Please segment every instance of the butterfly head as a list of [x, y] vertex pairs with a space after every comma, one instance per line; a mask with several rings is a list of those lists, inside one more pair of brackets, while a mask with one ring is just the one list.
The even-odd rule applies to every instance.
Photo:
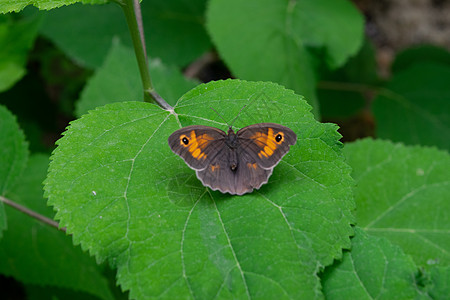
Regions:
[[230, 133], [234, 134], [234, 132], [232, 128], [234, 123], [237, 119], [242, 111], [246, 106], [245, 104], [241, 109], [237, 115], [230, 124], [224, 119], [222, 115], [217, 112], [216, 110], [211, 107], [210, 108], [218, 114], [220, 118], [222, 118], [228, 126], [228, 135], [230, 135]]

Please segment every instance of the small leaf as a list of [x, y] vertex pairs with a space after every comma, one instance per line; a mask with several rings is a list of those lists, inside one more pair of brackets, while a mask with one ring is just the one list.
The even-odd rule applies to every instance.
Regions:
[[450, 192], [450, 157], [448, 153], [433, 148], [417, 147], [409, 147], [384, 141], [376, 141], [367, 139], [358, 142], [346, 144], [344, 151], [348, 162], [353, 168], [353, 177], [357, 183], [355, 191], [355, 199], [357, 203], [357, 217], [358, 225], [372, 235], [382, 236], [387, 238], [393, 243], [402, 247], [403, 251], [412, 256], [417, 264], [422, 266], [435, 263], [446, 265], [450, 264], [450, 241], [448, 237], [450, 232], [450, 220], [449, 216], [450, 206], [448, 199]]
[[[111, 46], [112, 40], [118, 37], [125, 46], [132, 47], [130, 35], [123, 12], [115, 2], [105, 5], [97, 6], [75, 5], [48, 12], [41, 32], [51, 40], [74, 60], [84, 66], [94, 69], [101, 66]], [[159, 58], [168, 65], [185, 66], [209, 50], [211, 46], [203, 24], [203, 17], [205, 0], [188, 1], [176, 0], [169, 1], [163, 0], [156, 1], [141, 1], [141, 8], [149, 58]], [[83, 20], [81, 25], [79, 19]]]
[[[89, 110], [110, 103], [128, 100], [143, 100], [143, 89], [139, 75], [139, 71], [136, 59], [133, 51], [127, 47], [123, 46], [118, 42], [114, 42], [112, 46], [103, 66], [96, 70], [95, 74], [88, 82], [82, 93], [80, 100], [76, 104], [76, 115], [80, 116]], [[159, 60], [154, 60], [150, 62], [150, 69], [152, 76], [152, 82], [156, 90], [169, 104], [175, 104], [177, 99], [187, 91], [195, 86], [195, 82], [187, 80], [176, 68], [170, 68], [166, 66]]]
[[[8, 229], [0, 243], [0, 257], [5, 258], [0, 260], [0, 273], [7, 276], [12, 276], [23, 283], [39, 285], [49, 285], [78, 290], [93, 294], [102, 299], [113, 299], [107, 283], [95, 261], [78, 247], [73, 247], [70, 237], [66, 236], [61, 232], [14, 209], [6, 207], [8, 215]], [[19, 184], [7, 194], [7, 198], [40, 214], [51, 218], [54, 214], [51, 208], [47, 206], [42, 196], [42, 182], [46, 175], [49, 158], [44, 155], [32, 155]]]
[[20, 129], [15, 117], [5, 107], [0, 105], [0, 145], [4, 145], [0, 149], [0, 196], [4, 196], [17, 181], [26, 165], [28, 154], [28, 146], [23, 133]]
[[8, 89], [24, 76], [26, 72], [25, 64], [26, 64], [28, 53], [33, 45], [39, 28], [41, 18], [37, 16], [15, 20], [12, 15], [3, 16], [0, 20], [0, 92]]
[[[130, 298], [155, 297], [171, 299], [184, 295], [189, 298], [246, 298], [250, 297], [285, 298], [321, 298], [320, 283], [316, 274], [321, 267], [332, 263], [333, 259], [340, 257], [342, 249], [350, 246], [353, 201], [351, 194], [352, 181], [349, 175], [350, 169], [344, 164], [336, 126], [315, 121], [306, 102], [291, 91], [272, 83], [227, 80], [200, 85], [183, 96], [172, 111], [165, 111], [155, 105], [139, 102], [115, 103], [98, 108], [72, 123], [53, 154], [45, 189], [61, 223], [73, 236], [75, 243], [80, 243], [101, 261], [107, 259], [118, 269], [118, 281], [124, 290], [130, 290]], [[167, 142], [169, 135], [181, 126], [195, 124], [212, 125], [226, 130], [226, 126], [210, 107], [214, 108], [227, 120], [233, 120], [244, 105], [248, 105], [234, 124], [239, 127], [261, 122], [275, 122], [288, 126], [298, 134], [298, 142], [275, 169], [268, 183], [259, 190], [244, 196], [225, 195], [205, 188], [181, 159], [171, 152]]]
[[324, 274], [323, 279], [323, 291], [327, 299], [413, 299], [420, 294], [416, 287], [415, 276], [417, 269], [413, 261], [399, 247], [392, 244], [385, 238], [380, 238], [369, 235], [359, 228], [355, 229], [355, 235], [352, 239], [352, 250], [344, 253], [342, 261], [328, 268]]
[[349, 56], [355, 54], [361, 45], [363, 34], [363, 18], [349, 1], [339, 0], [302, 1], [254, 0], [248, 1], [232, 0], [212, 0], [210, 4], [207, 13], [208, 18], [207, 27], [221, 55], [229, 66], [234, 75], [242, 79], [275, 81], [304, 95], [316, 110], [318, 108], [315, 98], [316, 72], [314, 68], [316, 58], [311, 50], [318, 49], [323, 50], [325, 58], [319, 57], [320, 61], [324, 59], [330, 67], [334, 68], [343, 64]]
[[387, 89], [374, 100], [373, 110], [377, 123], [376, 133], [378, 137], [407, 144], [434, 145], [444, 149], [450, 149], [450, 119], [448, 115], [450, 108], [450, 87], [449, 83], [450, 71], [450, 66], [428, 63], [417, 63], [395, 75], [387, 85]]

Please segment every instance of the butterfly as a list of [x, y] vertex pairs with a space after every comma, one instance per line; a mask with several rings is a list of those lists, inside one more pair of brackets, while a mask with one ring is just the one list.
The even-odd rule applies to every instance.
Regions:
[[209, 187], [213, 190], [218, 190], [223, 193], [229, 193], [235, 195], [241, 195], [252, 192], [254, 189], [258, 189], [267, 182], [272, 173], [273, 169], [296, 142], [297, 136], [290, 128], [274, 123], [259, 123], [242, 128], [235, 133], [230, 125], [227, 133], [215, 127], [196, 125], [188, 126], [177, 130], [169, 136], [168, 143], [172, 151], [183, 159], [189, 167], [196, 171], [196, 175], [203, 185]]

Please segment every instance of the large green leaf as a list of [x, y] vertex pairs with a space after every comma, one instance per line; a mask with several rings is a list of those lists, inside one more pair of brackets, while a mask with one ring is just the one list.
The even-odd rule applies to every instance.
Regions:
[[[193, 298], [301, 298], [308, 299], [321, 297], [320, 284], [316, 273], [341, 255], [342, 248], [348, 248], [350, 244], [353, 202], [349, 167], [344, 164], [335, 125], [317, 123], [310, 112], [310, 107], [300, 96], [273, 83], [251, 82], [228, 80], [200, 85], [183, 96], [172, 111], [166, 111], [154, 105], [140, 102], [115, 103], [98, 108], [71, 124], [53, 155], [45, 187], [50, 203], [57, 211], [57, 218], [78, 243], [101, 261], [107, 259], [118, 269], [118, 280], [124, 289], [130, 290], [130, 298], [155, 297], [171, 299], [180, 297]], [[233, 196], [211, 191], [203, 186], [184, 162], [171, 152], [167, 142], [168, 136], [181, 126], [195, 124], [212, 125], [226, 130], [226, 126], [210, 107], [214, 108], [227, 120], [232, 121], [244, 104], [248, 105], [235, 123], [239, 127], [259, 122], [276, 122], [288, 126], [298, 134], [298, 142], [275, 169], [268, 183], [259, 190], [243, 196]]]
[[[131, 47], [132, 45], [128, 28], [125, 21], [125, 17], [118, 4], [113, 3], [105, 5], [97, 6], [74, 5], [49, 12], [42, 28], [42, 33], [49, 38], [73, 59], [83, 66], [94, 68], [101, 66], [114, 38], [118, 36], [124, 44]], [[152, 58], [161, 58], [163, 62], [171, 65], [184, 66], [200, 56], [210, 48], [210, 43], [203, 25], [202, 17], [205, 4], [205, 0], [186, 1], [168, 1], [164, 0], [154, 1], [146, 1], [141, 2], [141, 8], [148, 51], [148, 55]]]
[[[89, 110], [109, 103], [127, 100], [143, 100], [143, 89], [139, 75], [139, 71], [136, 59], [134, 53], [131, 49], [116, 42], [113, 45], [103, 65], [98, 69], [93, 77], [88, 82], [82, 93], [80, 100], [76, 104], [76, 115], [80, 116]], [[174, 105], [179, 97], [187, 91], [195, 86], [194, 80], [186, 80], [178, 69], [165, 66], [160, 60], [152, 60], [150, 63], [150, 71], [152, 75], [152, 82], [157, 92], [170, 104]]]
[[424, 63], [417, 63], [397, 73], [387, 85], [385, 90], [374, 100], [373, 109], [377, 124], [376, 133], [378, 137], [392, 140], [396, 142], [403, 142], [407, 144], [434, 145], [444, 149], [450, 149], [450, 119], [449, 115], [450, 107], [450, 66], [442, 64]]
[[107, 0], [0, 0], [0, 13], [6, 13], [14, 11], [18, 12], [25, 8], [27, 5], [32, 5], [42, 10], [47, 10], [60, 7], [66, 5], [68, 5], [79, 2], [88, 4], [99, 4], [107, 2]]
[[[50, 285], [83, 291], [104, 299], [113, 299], [107, 283], [94, 259], [83, 253], [79, 247], [74, 247], [70, 238], [60, 231], [34, 219], [14, 209], [6, 207], [8, 216], [8, 229], [0, 243], [0, 272], [7, 276], [12, 276], [24, 283], [39, 285]], [[54, 216], [54, 212], [46, 204], [45, 198], [43, 200], [42, 182], [46, 176], [49, 159], [44, 155], [32, 155], [24, 173], [20, 179], [20, 185], [16, 185], [14, 189], [7, 193], [7, 198], [40, 214], [50, 218]]]
[[356, 181], [355, 198], [357, 205], [357, 222], [365, 231], [373, 235], [386, 237], [393, 243], [401, 246], [406, 253], [412, 255], [417, 264], [424, 266], [428, 264], [435, 264], [450, 265], [450, 241], [449, 237], [450, 229], [450, 204], [449, 200], [450, 190], [450, 157], [448, 153], [433, 148], [409, 147], [384, 141], [376, 141], [367, 139], [358, 142], [347, 144], [344, 150], [348, 163], [353, 167], [353, 177]]
[[345, 251], [342, 261], [327, 269], [323, 277], [323, 287], [324, 293], [327, 299], [357, 299], [361, 300], [366, 299], [413, 299], [419, 296], [420, 292], [417, 288], [415, 280], [417, 269], [412, 259], [403, 252], [401, 248], [390, 243], [387, 239], [375, 237], [369, 235], [359, 228], [355, 229], [355, 236], [352, 240], [352, 251]]
[[11, 15], [4, 16], [0, 15], [0, 92], [6, 90], [23, 77], [26, 71], [25, 66], [28, 53], [33, 45], [35, 39], [40, 25], [41, 18], [37, 16], [15, 20]]
[[[363, 18], [349, 1], [343, 0], [300, 1], [260, 0], [241, 1], [237, 0], [211, 0], [207, 14], [208, 18], [207, 27], [221, 55], [230, 67], [233, 74], [242, 79], [275, 81], [306, 96], [315, 109], [318, 109], [315, 98], [315, 86], [316, 82], [315, 59], [325, 60], [330, 67], [334, 68], [341, 65], [358, 50], [362, 42], [363, 34]], [[311, 49], [320, 50], [325, 55], [318, 57], [313, 55]]]

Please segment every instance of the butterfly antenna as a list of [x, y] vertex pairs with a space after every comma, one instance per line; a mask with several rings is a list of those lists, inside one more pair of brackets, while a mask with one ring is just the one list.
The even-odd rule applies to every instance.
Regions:
[[232, 126], [236, 120], [239, 116], [242, 111], [246, 106], [245, 104], [241, 109], [237, 115], [233, 120], [230, 127], [232, 127]]
[[217, 113], [220, 118], [222, 118], [222, 120], [224, 120], [226, 124], [230, 127], [231, 127], [228, 122], [224, 119], [222, 115], [217, 112], [216, 110], [211, 107], [210, 107], [213, 111]]

